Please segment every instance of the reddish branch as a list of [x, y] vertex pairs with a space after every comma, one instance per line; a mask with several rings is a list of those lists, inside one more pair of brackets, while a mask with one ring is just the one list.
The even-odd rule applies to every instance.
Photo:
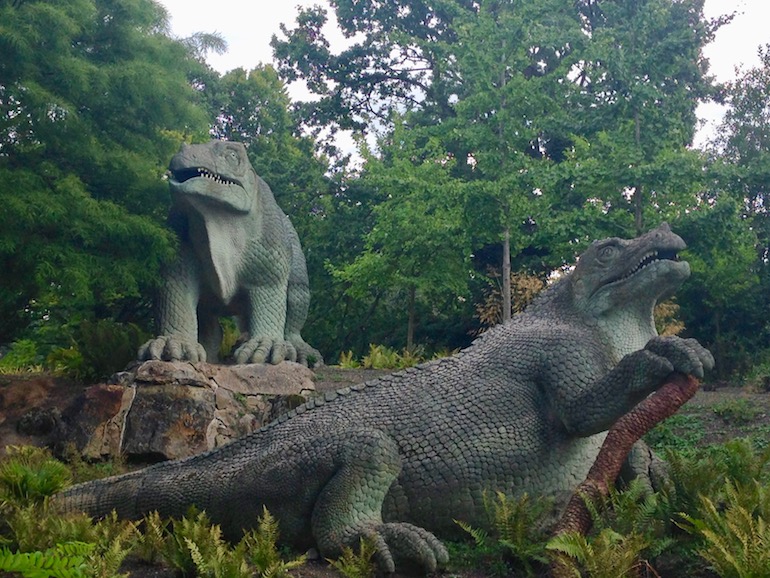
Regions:
[[[638, 404], [628, 413], [619, 419], [610, 429], [599, 453], [585, 480], [574, 492], [561, 519], [553, 531], [554, 536], [570, 532], [577, 532], [584, 535], [591, 529], [592, 519], [586, 504], [586, 499], [596, 504], [599, 499], [608, 495], [610, 486], [617, 478], [621, 468], [632, 447], [640, 438], [657, 424], [677, 412], [679, 408], [695, 394], [699, 386], [699, 381], [694, 377], [676, 373], [661, 388]], [[554, 578], [565, 576], [565, 568], [557, 556], [551, 567], [551, 573]]]

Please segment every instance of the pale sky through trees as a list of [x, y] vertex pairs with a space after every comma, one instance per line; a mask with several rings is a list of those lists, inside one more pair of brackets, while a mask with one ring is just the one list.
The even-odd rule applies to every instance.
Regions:
[[[327, 5], [321, 0], [260, 0], [249, 2], [241, 0], [159, 0], [170, 11], [173, 35], [184, 37], [196, 32], [219, 32], [228, 43], [229, 49], [224, 55], [212, 54], [206, 60], [221, 73], [240, 67], [250, 70], [260, 63], [269, 63], [272, 59], [272, 51], [269, 44], [272, 35], [280, 33], [279, 24], [284, 23], [293, 29], [297, 6]], [[766, 0], [706, 0], [704, 9], [706, 17], [714, 17], [733, 10], [740, 12], [733, 22], [719, 30], [715, 41], [705, 49], [711, 64], [711, 72], [721, 82], [733, 78], [735, 66], [749, 67], [758, 64], [757, 47], [770, 42], [767, 24], [770, 19], [770, 2]], [[722, 115], [721, 106], [711, 103], [699, 107], [699, 116], [707, 123], [696, 138], [696, 145], [702, 144]], [[332, 43], [344, 43], [344, 37], [331, 26], [328, 37]], [[301, 91], [295, 87], [291, 92], [293, 96], [302, 95]]]

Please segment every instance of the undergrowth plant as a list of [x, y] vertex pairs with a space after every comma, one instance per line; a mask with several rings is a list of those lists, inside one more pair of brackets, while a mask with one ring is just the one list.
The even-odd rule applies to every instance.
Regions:
[[[205, 513], [192, 509], [182, 518], [171, 522], [172, 529], [163, 547], [165, 560], [173, 567], [177, 568], [183, 576], [202, 576], [214, 578], [246, 578], [254, 576], [277, 578], [287, 576], [290, 570], [304, 564], [306, 558], [302, 556], [284, 562], [276, 545], [279, 537], [278, 524], [274, 517], [264, 508], [255, 529], [249, 532], [234, 546], [224, 540], [220, 526], [211, 522]], [[159, 516], [146, 518], [146, 525], [155, 525], [152, 535], [156, 541], [167, 529], [161, 528]]]
[[721, 418], [727, 423], [734, 423], [739, 425], [743, 425], [754, 421], [761, 413], [761, 409], [752, 404], [748, 399], [742, 398], [737, 398], [724, 401], [718, 404], [713, 407], [713, 412]]
[[12, 552], [6, 548], [0, 549], [0, 573], [6, 572], [32, 578], [86, 578], [89, 574], [88, 556], [93, 550], [93, 545], [79, 542], [74, 542], [58, 545], [43, 552]]
[[54, 459], [47, 450], [28, 446], [6, 446], [7, 458], [0, 463], [0, 501], [11, 501], [15, 503], [25, 505], [42, 502], [47, 497], [63, 489], [71, 483], [71, 475], [69, 469], [62, 463]]
[[487, 525], [491, 530], [491, 534], [483, 529], [474, 527], [461, 520], [454, 520], [464, 531], [470, 535], [479, 554], [489, 559], [500, 558], [506, 560], [506, 568], [492, 568], [495, 573], [503, 573], [507, 570], [523, 573], [527, 576], [534, 576], [547, 559], [545, 548], [545, 539], [546, 535], [543, 522], [545, 515], [551, 507], [550, 501], [543, 499], [534, 499], [525, 493], [515, 499], [502, 492], [484, 493], [484, 506], [488, 519]]
[[260, 575], [266, 578], [271, 577], [279, 578], [288, 575], [289, 571], [300, 566], [305, 563], [306, 557], [302, 555], [285, 562], [278, 549], [277, 545], [279, 538], [279, 529], [278, 522], [264, 506], [263, 513], [258, 519], [257, 528], [247, 533], [241, 541], [245, 548], [252, 566]]
[[545, 547], [550, 551], [565, 554], [565, 565], [576, 578], [587, 576], [591, 578], [629, 578], [638, 576], [641, 568], [647, 564], [641, 560], [641, 554], [649, 546], [644, 537], [636, 533], [623, 535], [609, 528], [605, 528], [597, 534], [588, 537], [576, 532], [564, 533], [552, 538]]
[[372, 540], [368, 539], [362, 537], [359, 542], [358, 552], [349, 546], [344, 547], [341, 556], [336, 559], [327, 559], [331, 566], [345, 578], [373, 578], [376, 574], [376, 567], [373, 560], [376, 553], [376, 548]]
[[701, 496], [701, 507], [697, 516], [683, 514], [680, 524], [686, 531], [701, 538], [702, 545], [696, 550], [722, 578], [761, 578], [770, 576], [770, 489], [755, 480], [753, 484], [738, 484], [729, 480], [724, 485], [724, 500], [720, 505], [705, 496]]

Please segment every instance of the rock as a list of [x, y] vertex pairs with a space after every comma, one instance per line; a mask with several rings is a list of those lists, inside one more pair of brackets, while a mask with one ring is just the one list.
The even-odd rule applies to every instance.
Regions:
[[[97, 458], [103, 455], [119, 455], [121, 432], [108, 425], [114, 416], [120, 412], [127, 389], [118, 385], [98, 384], [85, 389], [62, 413], [58, 433], [53, 442], [54, 453], [58, 455], [68, 454], [72, 445], [88, 458]], [[100, 440], [100, 447], [98, 451], [89, 446], [95, 444], [95, 436]], [[102, 444], [108, 445], [111, 449], [101, 449]], [[98, 430], [98, 436], [93, 435]]]
[[22, 415], [16, 425], [16, 430], [21, 434], [32, 436], [49, 436], [56, 428], [58, 423], [61, 419], [61, 414], [57, 408], [34, 408]]
[[112, 377], [111, 383], [92, 386], [63, 414], [55, 451], [61, 454], [69, 443], [84, 457], [92, 460], [121, 455], [131, 461], [151, 462], [187, 457], [222, 445], [258, 429], [283, 413], [301, 404], [315, 391], [313, 372], [305, 366], [289, 362], [273, 365], [256, 364], [227, 366], [202, 363], [148, 361]]

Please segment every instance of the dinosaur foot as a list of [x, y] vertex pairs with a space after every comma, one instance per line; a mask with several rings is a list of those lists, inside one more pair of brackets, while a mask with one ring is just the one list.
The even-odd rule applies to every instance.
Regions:
[[276, 338], [265, 336], [257, 336], [246, 341], [235, 350], [234, 355], [235, 362], [239, 364], [252, 363], [265, 363], [278, 364], [285, 360], [292, 361], [297, 361], [298, 356], [297, 350], [293, 344], [283, 339]]
[[448, 553], [444, 545], [431, 533], [419, 527], [406, 523], [380, 523], [362, 531], [361, 535], [371, 540], [376, 548], [375, 558], [379, 567], [383, 572], [392, 573], [398, 568], [399, 570], [416, 568], [427, 573], [434, 572], [439, 564], [446, 564], [448, 560]]
[[206, 362], [206, 354], [203, 346], [196, 341], [184, 339], [177, 336], [159, 336], [148, 341], [139, 348], [138, 357], [139, 361], [152, 360], [175, 361]]
[[311, 346], [299, 336], [291, 336], [287, 335], [286, 339], [293, 344], [297, 352], [297, 357], [296, 361], [301, 364], [313, 368], [323, 366], [323, 358], [320, 352]]

